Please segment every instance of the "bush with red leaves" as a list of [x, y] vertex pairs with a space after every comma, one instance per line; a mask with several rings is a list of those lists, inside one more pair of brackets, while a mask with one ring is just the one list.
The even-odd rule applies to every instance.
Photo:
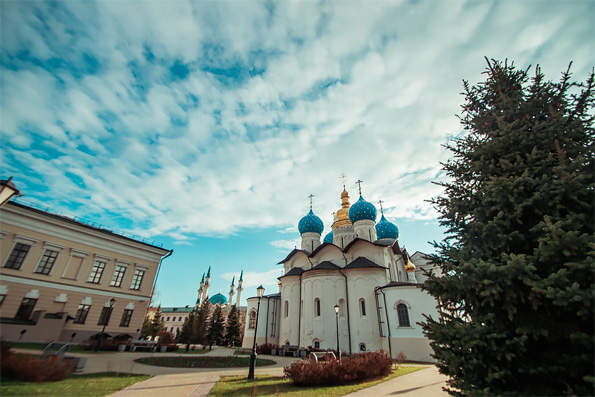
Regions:
[[336, 361], [316, 363], [311, 361], [304, 360], [292, 363], [290, 366], [284, 368], [284, 376], [290, 378], [295, 386], [320, 386], [343, 385], [355, 383], [386, 376], [391, 373], [392, 361], [384, 352], [366, 352], [368, 353], [357, 354], [347, 357], [341, 361]]
[[25, 354], [16, 354], [11, 351], [7, 344], [2, 341], [0, 344], [0, 370], [3, 377], [24, 381], [37, 382], [53, 382], [61, 380], [67, 375], [71, 373], [74, 367], [74, 362], [55, 356], [51, 356], [46, 359]]

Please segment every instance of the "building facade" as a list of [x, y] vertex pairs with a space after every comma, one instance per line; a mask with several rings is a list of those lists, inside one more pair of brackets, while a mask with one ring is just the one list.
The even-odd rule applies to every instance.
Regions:
[[257, 297], [248, 298], [247, 319], [243, 343], [243, 348], [251, 348], [256, 336], [256, 344], [267, 343], [296, 346], [303, 348], [339, 349], [348, 353], [383, 350], [395, 357], [402, 351], [410, 360], [433, 361], [429, 344], [418, 322], [423, 321], [423, 314], [437, 316], [436, 301], [420, 288], [425, 279], [424, 271], [433, 267], [426, 255], [417, 252], [411, 256], [398, 245], [399, 229], [382, 214], [377, 223], [377, 208], [360, 195], [357, 202], [351, 206], [345, 186], [341, 195], [341, 208], [335, 213], [331, 231], [320, 241], [324, 226], [321, 219], [313, 213], [311, 203], [309, 213], [300, 220], [298, 227], [301, 237], [301, 249], [295, 249], [279, 263], [283, 265], [284, 275], [278, 278], [279, 292], [262, 297], [257, 321]]
[[102, 331], [105, 324], [105, 332], [113, 336], [124, 333], [138, 338], [152, 293], [154, 281], [162, 261], [173, 252], [158, 246], [133, 239], [59, 215], [10, 201], [0, 211], [0, 335], [2, 339], [40, 342], [61, 341], [81, 342]]

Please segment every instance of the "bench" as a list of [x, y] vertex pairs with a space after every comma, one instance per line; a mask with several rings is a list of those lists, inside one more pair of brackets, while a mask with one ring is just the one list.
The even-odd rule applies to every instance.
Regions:
[[280, 356], [286, 356], [290, 355], [294, 357], [298, 357], [299, 346], [295, 345], [283, 345], [279, 353]]
[[316, 363], [325, 363], [338, 360], [337, 359], [334, 353], [334, 352], [311, 352], [309, 356], [310, 360]]
[[134, 352], [138, 349], [143, 350], [147, 350], [151, 352], [156, 352], [157, 342], [153, 341], [140, 340], [136, 340], [131, 342], [130, 352]]
[[71, 345], [57, 342], [52, 342], [45, 347], [42, 356], [44, 359], [50, 356], [56, 356], [60, 358], [60, 361], [64, 360], [68, 360], [73, 362], [73, 372], [82, 372], [86, 364], [87, 358], [82, 357], [68, 356], [64, 354], [69, 350], [70, 346]]

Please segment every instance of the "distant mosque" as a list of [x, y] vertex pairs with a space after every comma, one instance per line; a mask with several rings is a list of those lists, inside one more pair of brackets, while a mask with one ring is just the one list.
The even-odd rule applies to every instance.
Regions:
[[[235, 275], [233, 278], [230, 286], [229, 299], [219, 292], [209, 298], [209, 292], [211, 276], [211, 265], [203, 275], [199, 286], [197, 299], [194, 305], [189, 305], [182, 307], [161, 307], [161, 315], [164, 322], [164, 330], [170, 332], [176, 336], [181, 330], [186, 319], [193, 310], [197, 310], [206, 299], [212, 304], [212, 311], [216, 305], [221, 307], [224, 321], [226, 321], [232, 306], [236, 306], [243, 330], [246, 314], [246, 306], [240, 306], [243, 280], [243, 269], [238, 280], [236, 304], [232, 304], [235, 293]], [[156, 308], [149, 308], [150, 312], [154, 315]]]
[[278, 278], [279, 292], [263, 296], [256, 328], [258, 297], [250, 297], [247, 301], [247, 317], [242, 348], [251, 348], [257, 328], [256, 344], [270, 343], [289, 346], [294, 349], [311, 347], [325, 349], [338, 349], [347, 353], [383, 350], [395, 357], [402, 351], [410, 360], [433, 361], [431, 348], [418, 323], [424, 320], [424, 313], [437, 318], [437, 301], [420, 288], [426, 277], [424, 270], [428, 271], [434, 267], [426, 255], [418, 251], [411, 255], [398, 244], [399, 230], [395, 224], [387, 220], [379, 200], [381, 219], [376, 223], [378, 212], [376, 206], [362, 197], [361, 181], [357, 181], [359, 188], [359, 198], [352, 206], [344, 182], [341, 196], [341, 207], [333, 216], [332, 230], [320, 241], [324, 226], [322, 221], [313, 211], [311, 194], [309, 212], [299, 221], [298, 228], [301, 238], [301, 249], [296, 248], [277, 264], [283, 264], [284, 274]]

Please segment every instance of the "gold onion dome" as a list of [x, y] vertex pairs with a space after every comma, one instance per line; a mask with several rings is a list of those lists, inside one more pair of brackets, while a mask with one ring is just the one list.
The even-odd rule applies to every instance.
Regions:
[[343, 192], [341, 193], [342, 207], [337, 212], [337, 220], [334, 222], [333, 227], [337, 227], [341, 226], [350, 225], [352, 224], [350, 220], [348, 215], [350, 208], [349, 195], [344, 186]]

